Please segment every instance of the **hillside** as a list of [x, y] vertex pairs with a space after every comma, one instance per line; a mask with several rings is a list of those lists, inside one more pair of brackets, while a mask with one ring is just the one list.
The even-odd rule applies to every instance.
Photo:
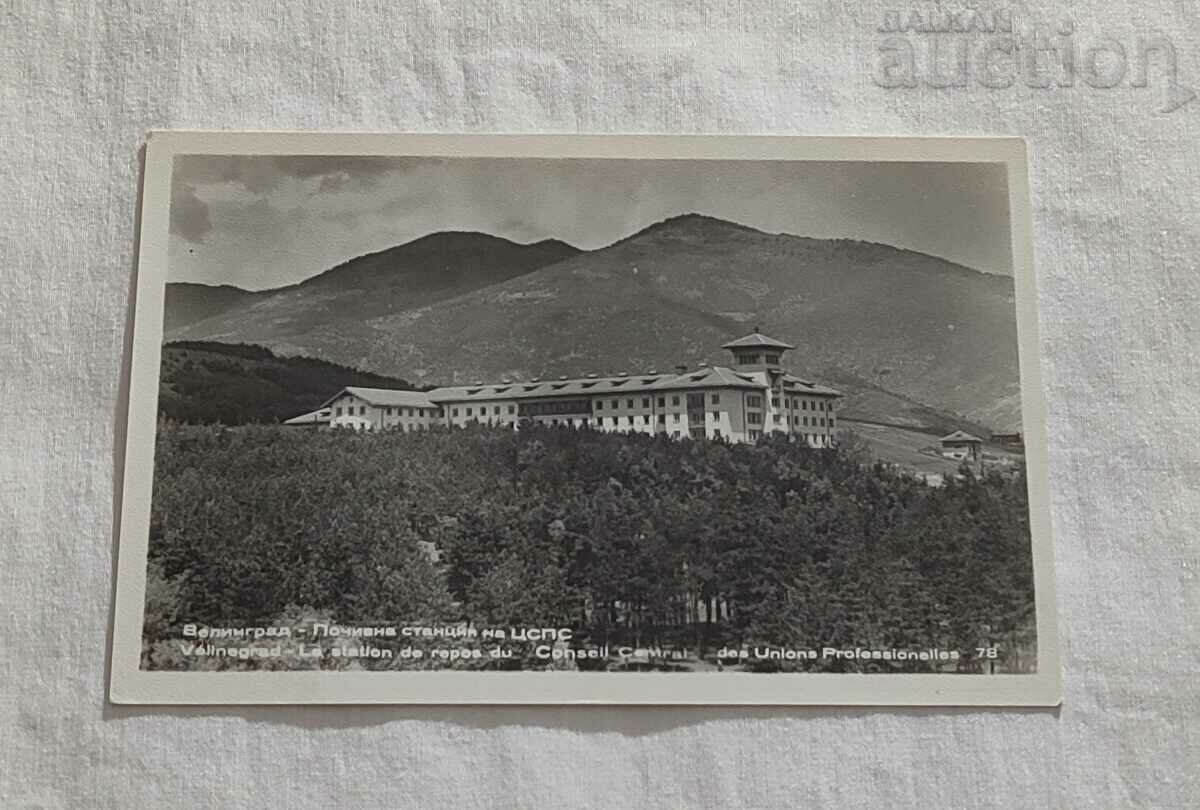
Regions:
[[578, 250], [554, 239], [526, 245], [479, 233], [448, 232], [434, 234], [382, 251], [358, 257], [295, 285], [249, 295], [202, 319], [187, 320], [172, 312], [171, 303], [174, 288], [193, 285], [168, 285], [168, 322], [181, 325], [166, 330], [166, 340], [214, 340], [265, 345], [286, 354], [311, 354], [345, 362], [378, 336], [363, 323], [368, 319], [403, 313], [520, 276], [577, 254]]
[[230, 310], [254, 300], [258, 294], [230, 285], [209, 285], [193, 283], [175, 283], [166, 285], [164, 308], [164, 332], [169, 333]]
[[237, 424], [253, 422], [277, 422], [315, 409], [341, 387], [350, 385], [397, 388], [413, 388], [406, 380], [366, 372], [307, 357], [279, 357], [262, 347], [198, 342], [166, 344], [162, 354], [159, 402], [159, 413], [179, 422]]
[[[574, 254], [546, 266], [413, 306], [397, 294], [368, 304], [358, 292], [340, 287], [350, 276], [336, 270], [251, 305], [253, 320], [240, 313], [196, 323], [182, 333], [201, 339], [262, 343], [280, 352], [308, 354], [429, 384], [671, 367], [679, 363], [728, 363], [721, 344], [756, 327], [800, 347], [788, 357], [792, 370], [836, 385], [848, 395], [846, 407], [854, 416], [932, 430], [949, 415], [994, 430], [1019, 429], [1019, 393], [1012, 279], [983, 274], [931, 256], [877, 244], [770, 234], [708, 217], [689, 215], [661, 222], [603, 249]], [[293, 322], [264, 323], [263, 313], [285, 295]]]

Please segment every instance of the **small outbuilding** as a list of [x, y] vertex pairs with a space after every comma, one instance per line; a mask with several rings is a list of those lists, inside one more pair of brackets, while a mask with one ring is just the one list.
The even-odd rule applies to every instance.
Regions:
[[983, 439], [961, 430], [957, 430], [940, 439], [941, 455], [946, 458], [967, 461], [978, 461], [982, 456]]

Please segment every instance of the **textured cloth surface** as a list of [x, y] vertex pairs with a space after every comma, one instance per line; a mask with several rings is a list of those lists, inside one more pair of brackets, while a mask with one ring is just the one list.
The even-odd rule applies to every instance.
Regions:
[[[1166, 112], [1200, 82], [1200, 9], [1179, 0], [995, 6], [1058, 28], [1069, 19], [1079, 49], [1108, 40], [1106, 53], [1079, 54], [1072, 86], [1020, 76], [1007, 88], [990, 72], [1010, 55], [971, 53], [967, 87], [931, 88], [929, 34], [905, 33], [916, 57], [915, 86], [883, 87], [878, 68], [887, 12], [928, 14], [934, 6], [884, 2], [492, 3], [317, 0], [195, 3], [10, 0], [0, 8], [0, 169], [6, 199], [0, 219], [0, 386], [7, 406], [0, 424], [0, 641], [0, 807], [296, 806], [487, 807], [1200, 807], [1200, 562], [1198, 558], [1200, 251], [1200, 99]], [[114, 488], [132, 283], [139, 148], [149, 127], [415, 131], [1025, 135], [1031, 146], [1043, 372], [1046, 380], [1059, 609], [1065, 664], [1065, 704], [1061, 711], [516, 708], [345, 708], [129, 709], [105, 705], [106, 662], [112, 589]], [[1169, 83], [1166, 42], [1175, 47], [1179, 81]]]

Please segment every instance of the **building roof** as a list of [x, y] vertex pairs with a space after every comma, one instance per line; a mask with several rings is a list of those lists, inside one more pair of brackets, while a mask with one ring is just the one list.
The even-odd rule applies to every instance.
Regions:
[[756, 328], [755, 331], [745, 336], [729, 342], [723, 345], [723, 348], [728, 349], [763, 347], [768, 348], [777, 348], [787, 350], [796, 348], [789, 344], [762, 334]]
[[[652, 373], [597, 377], [519, 381], [443, 387], [426, 392], [429, 399], [436, 403], [448, 402], [510, 400], [530, 398], [615, 395], [706, 388], [729, 388], [762, 391], [768, 386], [754, 377], [724, 366], [703, 366], [688, 372], [663, 374]], [[820, 396], [842, 396], [837, 391], [787, 374], [784, 378], [785, 389], [790, 393]]]
[[784, 387], [786, 392], [794, 394], [807, 394], [821, 396], [842, 397], [841, 393], [835, 389], [820, 385], [807, 380], [802, 379], [790, 374], [785, 374], [783, 378]]
[[329, 406], [333, 401], [345, 394], [350, 394], [374, 406], [391, 406], [435, 408], [436, 404], [430, 399], [427, 392], [393, 389], [368, 388], [364, 387], [351, 386], [344, 388], [322, 404], [322, 408]]
[[315, 411], [310, 412], [285, 420], [282, 424], [291, 425], [324, 424], [330, 421], [331, 411], [327, 408], [322, 408]]
[[982, 443], [983, 439], [960, 430], [957, 430], [939, 439], [942, 442], [977, 442]]
[[613, 395], [694, 388], [738, 388], [762, 390], [767, 386], [751, 377], [726, 367], [704, 366], [688, 372], [663, 374], [625, 374], [614, 376], [521, 381], [438, 388], [427, 393], [434, 402], [482, 400], [500, 400], [551, 397]]

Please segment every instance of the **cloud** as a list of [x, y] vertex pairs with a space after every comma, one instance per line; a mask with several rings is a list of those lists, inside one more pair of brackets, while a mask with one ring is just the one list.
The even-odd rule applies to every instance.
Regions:
[[194, 187], [190, 183], [173, 183], [170, 213], [169, 211], [170, 232], [179, 236], [188, 242], [199, 243], [212, 231], [212, 222], [207, 204], [196, 195]]
[[316, 193], [337, 192], [374, 187], [384, 175], [411, 172], [423, 165], [440, 161], [438, 159], [367, 156], [333, 156], [311, 155], [278, 156], [196, 155], [180, 155], [175, 158], [174, 177], [177, 182], [189, 183], [193, 186], [229, 183], [257, 195], [273, 193], [289, 181], [304, 181], [320, 178]]
[[[442, 230], [480, 231], [526, 243], [554, 237], [586, 250], [601, 247], [675, 214], [701, 213], [765, 230], [813, 237], [864, 239], [928, 253], [988, 272], [1011, 273], [1010, 231], [1003, 168], [976, 164], [833, 163], [736, 161], [578, 160], [337, 156], [191, 156], [177, 157], [172, 222], [174, 280], [197, 279], [260, 288], [295, 283], [357, 255], [385, 249]], [[189, 249], [203, 238], [205, 251]]]

